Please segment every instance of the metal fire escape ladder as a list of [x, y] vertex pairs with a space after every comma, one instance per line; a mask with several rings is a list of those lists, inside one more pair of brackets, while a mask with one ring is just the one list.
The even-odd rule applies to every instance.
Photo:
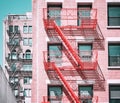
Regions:
[[78, 66], [82, 66], [79, 68], [83, 68], [82, 61], [81, 61], [79, 56], [77, 54], [75, 50], [74, 50], [69, 42], [65, 37], [63, 33], [59, 27], [55, 22], [54, 20], [53, 22], [54, 27], [56, 31], [56, 33], [57, 31], [59, 35], [68, 49], [72, 55], [75, 59], [78, 64]]
[[55, 70], [59, 77], [62, 81], [65, 87], [69, 92], [69, 93], [72, 97], [74, 99], [75, 103], [81, 103], [79, 99], [73, 91], [66, 80], [65, 79], [59, 68], [54, 64], [56, 63], [52, 63], [52, 66]]

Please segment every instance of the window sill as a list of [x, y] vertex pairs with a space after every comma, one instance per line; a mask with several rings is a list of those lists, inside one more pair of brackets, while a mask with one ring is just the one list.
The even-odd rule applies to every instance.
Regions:
[[120, 66], [108, 66], [108, 70], [120, 70]]
[[120, 26], [107, 26], [107, 29], [120, 29]]

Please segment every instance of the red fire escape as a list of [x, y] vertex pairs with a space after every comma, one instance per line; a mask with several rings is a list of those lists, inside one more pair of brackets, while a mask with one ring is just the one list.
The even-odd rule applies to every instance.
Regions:
[[[67, 81], [65, 75], [69, 75], [74, 76], [79, 75], [84, 82], [85, 82], [88, 80], [94, 80], [94, 90], [104, 90], [104, 82], [105, 80], [97, 60], [98, 56], [97, 50], [100, 49], [104, 49], [104, 38], [100, 29], [97, 23], [97, 10], [95, 9], [61, 9], [59, 14], [57, 11], [56, 13], [57, 9], [51, 9], [52, 13], [47, 12], [50, 10], [46, 9], [43, 9], [43, 15], [44, 24], [48, 37], [52, 38], [53, 41], [61, 41], [63, 45], [62, 56], [62, 63], [64, 63], [68, 64], [67, 66], [63, 66], [63, 65], [60, 66], [57, 64], [55, 59], [51, 60], [48, 60], [49, 57], [48, 52], [44, 52], [44, 62], [45, 70], [47, 71], [48, 75], [52, 75], [51, 78], [53, 75], [54, 73], [55, 77], [59, 79], [59, 80], [67, 91], [71, 98], [71, 102], [69, 99], [69, 102], [80, 103], [82, 103], [80, 97], [76, 95], [68, 80]], [[74, 47], [73, 42], [76, 43], [76, 39], [73, 39], [76, 35], [85, 39], [80, 41], [83, 42], [89, 42], [93, 44], [93, 50], [90, 52], [91, 56], [89, 60], [87, 59], [84, 60], [79, 54], [79, 52], [81, 53], [82, 52], [86, 55], [88, 52], [87, 52], [79, 51]], [[43, 103], [49, 103], [48, 98], [51, 98], [49, 97], [44, 97]], [[92, 98], [92, 102], [98, 103], [98, 97], [94, 97], [96, 98]], [[56, 18], [59, 18], [62, 24], [60, 26], [57, 22]], [[66, 99], [62, 99], [62, 101], [63, 103], [67, 101]], [[74, 23], [76, 23], [77, 21], [81, 23], [78, 25]], [[71, 26], [71, 22], [74, 24], [76, 25], [72, 25]], [[52, 70], [53, 74], [50, 74]], [[72, 42], [71, 41], [72, 38]]]

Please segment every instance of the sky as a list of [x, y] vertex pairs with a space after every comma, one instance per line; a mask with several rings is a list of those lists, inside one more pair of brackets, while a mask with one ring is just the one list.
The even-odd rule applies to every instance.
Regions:
[[9, 14], [26, 14], [26, 12], [30, 12], [32, 9], [32, 1], [30, 0], [0, 0], [0, 65], [3, 65], [3, 21], [5, 17]]

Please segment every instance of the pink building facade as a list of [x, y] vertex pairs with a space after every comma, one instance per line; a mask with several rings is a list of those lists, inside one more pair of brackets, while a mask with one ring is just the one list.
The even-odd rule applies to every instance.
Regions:
[[33, 53], [33, 72], [32, 77], [33, 75], [32, 90], [32, 103], [92, 103], [119, 103], [120, 101], [120, 40], [120, 17], [119, 13], [120, 9], [120, 0], [56, 0], [32, 0], [33, 8]]

